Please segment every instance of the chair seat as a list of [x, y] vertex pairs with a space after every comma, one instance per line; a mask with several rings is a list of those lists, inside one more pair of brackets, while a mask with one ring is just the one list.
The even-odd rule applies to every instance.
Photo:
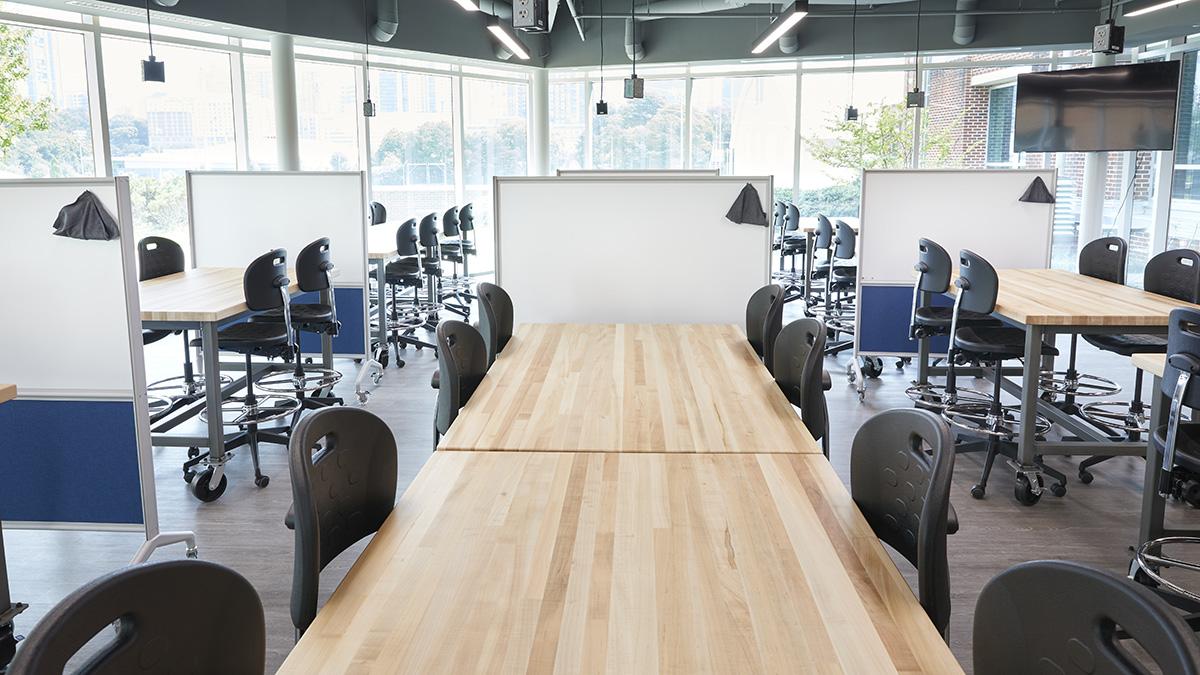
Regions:
[[[290, 342], [284, 324], [273, 322], [251, 322], [247, 321], [222, 328], [218, 333], [218, 349], [225, 351], [232, 351], [240, 353], [251, 353], [281, 356], [290, 352]], [[200, 338], [191, 341], [192, 346], [200, 346]]]
[[[917, 308], [915, 315], [916, 323], [923, 326], [932, 327], [950, 327], [953, 320], [953, 307], [945, 306], [925, 306]], [[989, 315], [966, 311], [961, 311], [959, 319], [960, 326], [979, 325], [1003, 326], [1001, 321]]]
[[143, 329], [142, 332], [143, 345], [148, 345], [159, 341], [171, 335], [174, 331], [166, 330], [159, 330]]
[[[333, 309], [330, 305], [321, 303], [291, 303], [290, 310], [292, 322], [313, 323], [332, 321], [333, 316]], [[250, 322], [282, 322], [284, 317], [281, 308], [256, 314], [250, 318]]]
[[[1004, 326], [969, 326], [959, 328], [955, 334], [955, 347], [960, 350], [973, 353], [982, 361], [994, 361], [1024, 356], [1025, 332], [1021, 329]], [[1056, 356], [1059, 352], [1054, 346], [1043, 343], [1041, 352], [1043, 356]]]
[[857, 276], [857, 266], [839, 266], [833, 268], [833, 273], [835, 278], [849, 278]]
[[418, 286], [422, 285], [420, 266], [416, 259], [402, 259], [390, 262], [385, 266], [385, 283], [392, 284]]
[[1136, 334], [1124, 335], [1092, 335], [1082, 334], [1084, 340], [1100, 349], [1126, 356], [1142, 353], [1160, 353], [1165, 354], [1167, 350], [1167, 338], [1163, 335]]
[[[1200, 473], [1200, 422], [1181, 422], [1178, 427], [1176, 442], [1175, 464]], [[1153, 436], [1154, 447], [1161, 452], [1165, 449], [1167, 428], [1164, 424], [1156, 429]]]

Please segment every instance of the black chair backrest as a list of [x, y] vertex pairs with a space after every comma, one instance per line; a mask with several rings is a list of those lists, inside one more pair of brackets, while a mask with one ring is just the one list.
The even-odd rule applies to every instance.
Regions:
[[786, 205], [787, 209], [787, 213], [785, 221], [785, 232], [797, 232], [800, 228], [800, 213], [798, 208], [794, 203], [788, 202]]
[[[395, 503], [397, 483], [397, 445], [389, 426], [376, 415], [360, 408], [338, 406], [324, 408], [302, 418], [290, 435], [289, 459], [293, 501], [295, 547], [291, 610], [293, 624], [302, 633], [316, 616], [320, 572], [338, 555], [366, 536], [378, 531], [392, 511]], [[313, 447], [321, 446], [314, 456]]]
[[921, 238], [918, 244], [919, 257], [915, 269], [919, 274], [916, 286], [921, 292], [938, 293], [944, 293], [948, 291], [953, 270], [952, 260], [948, 252], [933, 240]]
[[824, 391], [823, 359], [827, 333], [825, 325], [819, 320], [812, 318], [805, 318], [791, 322], [780, 331], [774, 347], [773, 374], [775, 381], [790, 402], [801, 409], [801, 417], [814, 439], [823, 440], [828, 433], [828, 414]]
[[463, 321], [441, 321], [436, 331], [438, 349], [440, 381], [436, 409], [435, 425], [439, 433], [446, 433], [457, 416], [459, 409], [468, 402], [485, 375], [488, 368], [486, 343], [478, 330]]
[[139, 276], [139, 282], [181, 272], [185, 270], [185, 259], [182, 247], [171, 239], [155, 236], [149, 236], [140, 240], [137, 245]]
[[482, 282], [477, 285], [477, 290], [481, 312], [479, 323], [479, 329], [485, 340], [487, 348], [487, 362], [489, 366], [494, 362], [496, 357], [504, 348], [513, 335], [513, 305], [510, 297], [504, 289], [497, 285], [486, 282]]
[[854, 258], [856, 254], [856, 242], [857, 234], [852, 227], [843, 221], [837, 220], [835, 226], [835, 236], [834, 241], [836, 246], [833, 252], [833, 257], [840, 260], [848, 260]]
[[[1097, 675], [1129, 675], [1155, 672], [1188, 675], [1200, 674], [1200, 644], [1191, 628], [1170, 605], [1147, 588], [1114, 574], [1072, 562], [1047, 560], [1021, 563], [997, 575], [983, 587], [976, 604], [973, 632], [973, 659], [975, 675], [1006, 675], [1014, 673], [1091, 673]], [[1140, 653], [1158, 665], [1156, 670], [1149, 669], [1131, 655], [1125, 636], [1141, 645]]]
[[397, 253], [399, 257], [410, 257], [419, 255], [420, 250], [418, 245], [419, 239], [417, 231], [418, 226], [416, 219], [408, 219], [397, 228], [396, 236], [397, 238]]
[[1126, 277], [1127, 243], [1122, 237], [1106, 237], [1091, 241], [1080, 250], [1078, 261], [1079, 274], [1123, 285]]
[[949, 500], [955, 454], [953, 438], [947, 425], [935, 414], [921, 409], [893, 409], [875, 415], [862, 425], [856, 434], [852, 446], [850, 464], [851, 495], [877, 537], [901, 554], [917, 568], [919, 600], [937, 629], [945, 635], [950, 615], [949, 572], [947, 558], [947, 523], [950, 506]]
[[816, 217], [816, 224], [814, 240], [814, 248], [819, 249], [830, 249], [832, 245], [834, 233], [834, 229], [832, 224], [826, 216], [819, 214]]
[[386, 208], [380, 203], [375, 201], [369, 202], [370, 220], [370, 225], [377, 225], [387, 222], [387, 213]]
[[782, 328], [782, 319], [785, 292], [782, 286], [777, 284], [769, 284], [757, 290], [749, 299], [746, 309], [746, 336], [755, 352], [763, 361], [770, 372], [773, 364], [775, 339]]
[[785, 202], [781, 201], [774, 201], [773, 226], [776, 232], [782, 237], [785, 231], [785, 224], [787, 212], [787, 206]]
[[993, 313], [998, 294], [999, 280], [994, 268], [985, 258], [965, 249], [960, 252], [959, 278], [954, 282], [959, 289], [955, 303], [955, 314], [962, 310], [984, 314]]
[[1143, 287], [1146, 291], [1193, 303], [1200, 303], [1200, 253], [1189, 249], [1174, 249], [1157, 254], [1150, 259], [1145, 267]]
[[1195, 409], [1200, 407], [1200, 373], [1192, 373], [1189, 367], [1194, 362], [1200, 363], [1200, 311], [1187, 308], [1177, 308], [1168, 315], [1167, 360], [1161, 380], [1161, 392], [1169, 398], [1173, 398], [1181, 371], [1187, 368], [1192, 378], [1181, 400], [1183, 405]]
[[438, 248], [438, 218], [436, 213], [430, 213], [423, 217], [420, 222], [418, 229], [421, 247], [431, 251]]
[[[128, 566], [96, 579], [70, 594], [46, 614], [21, 644], [8, 671], [11, 675], [36, 675], [65, 672], [69, 661], [95, 636], [113, 636], [112, 640], [71, 671], [91, 675], [123, 675], [129, 673], [264, 673], [265, 663], [265, 628], [262, 604], [253, 586], [236, 571], [212, 562], [196, 560], [174, 560]], [[220, 648], [197, 648], [197, 637], [222, 635]], [[117, 623], [115, 637], [110, 626]]]
[[469, 203], [459, 209], [459, 227], [462, 232], [470, 232], [475, 230], [474, 225], [473, 204]]
[[328, 238], [320, 238], [305, 246], [297, 256], [295, 268], [298, 285], [301, 291], [308, 292], [324, 291], [331, 288], [330, 273], [334, 267], [330, 252], [330, 242]]
[[443, 213], [442, 220], [442, 234], [447, 238], [456, 238], [460, 237], [460, 230], [459, 209], [453, 205]]
[[250, 263], [244, 272], [243, 283], [244, 296], [249, 309], [253, 311], [263, 311], [286, 307], [288, 303], [288, 293], [287, 289], [290, 284], [287, 267], [287, 251], [280, 248], [263, 254]]

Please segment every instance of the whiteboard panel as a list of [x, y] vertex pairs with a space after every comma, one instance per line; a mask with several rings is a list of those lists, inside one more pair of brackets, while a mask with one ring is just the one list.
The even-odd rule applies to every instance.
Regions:
[[955, 257], [960, 249], [970, 249], [986, 258], [997, 268], [1044, 268], [1049, 266], [1054, 205], [1018, 202], [1035, 177], [1040, 176], [1053, 193], [1056, 185], [1054, 169], [1039, 170], [910, 170], [864, 171], [863, 178], [859, 256], [860, 284], [897, 283], [912, 286], [918, 239], [924, 237], [936, 241]]
[[126, 275], [122, 260], [122, 241], [81, 240], [53, 235], [52, 227], [61, 208], [74, 202], [84, 190], [91, 190], [118, 223], [122, 237], [133, 238], [132, 225], [121, 220], [115, 179], [101, 179], [0, 181], [0, 233], [10, 254], [0, 266], [0, 287], [5, 288], [3, 304], [13, 323], [0, 333], [0, 382], [15, 383], [22, 396], [103, 396], [132, 397], [134, 389], [130, 333], [130, 311], [126, 294]]
[[732, 223], [724, 217], [746, 183], [754, 185], [768, 214], [772, 198], [771, 177], [656, 176], [652, 177], [564, 176], [545, 178], [496, 178], [494, 190], [497, 240], [497, 281], [513, 297], [516, 322], [635, 323], [743, 323], [746, 302], [754, 291], [769, 281], [770, 227]]
[[365, 236], [367, 220], [363, 173], [356, 172], [188, 172], [188, 190], [194, 265], [198, 267], [244, 267], [259, 255], [275, 248], [287, 248], [290, 264], [304, 246], [321, 237], [330, 238], [333, 262], [338, 270], [336, 284], [363, 287], [366, 283], [366, 251]]
[[646, 176], [667, 176], [671, 177], [690, 176], [718, 176], [721, 172], [716, 168], [711, 169], [667, 169], [657, 170], [653, 169], [631, 170], [572, 169], [557, 169], [557, 176], [596, 176], [619, 177]]

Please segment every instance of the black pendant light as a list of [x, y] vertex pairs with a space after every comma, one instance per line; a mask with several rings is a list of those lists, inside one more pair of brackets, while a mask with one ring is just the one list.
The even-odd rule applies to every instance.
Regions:
[[364, 87], [365, 99], [363, 103], [363, 117], [370, 118], [376, 116], [376, 107], [371, 98], [370, 90], [369, 67], [370, 22], [367, 10], [367, 5], [366, 0], [362, 2], [364, 21]]
[[854, 87], [856, 60], [856, 30], [857, 8], [857, 0], [854, 0], [852, 19], [851, 46], [851, 52], [850, 89], [849, 102], [845, 112], [845, 121], [857, 121], [859, 118], [859, 111], [854, 105]]
[[600, 44], [600, 94], [599, 99], [596, 104], [596, 115], [608, 115], [608, 105], [604, 98], [604, 21], [605, 23], [603, 1], [604, 0], [600, 0], [600, 34], [599, 38]]
[[920, 35], [922, 8], [922, 1], [918, 0], [917, 3], [916, 26], [916, 31], [914, 68], [914, 87], [912, 91], [908, 93], [906, 101], [908, 108], [922, 108], [926, 107], [926, 93], [921, 88], [920, 75], [921, 77], [920, 44]]
[[626, 78], [624, 84], [624, 97], [627, 99], [639, 99], [644, 98], [644, 79], [638, 77], [636, 72], [637, 56], [637, 45], [640, 41], [638, 31], [638, 26], [635, 16], [635, 0], [630, 0], [630, 23], [633, 33], [634, 48], [632, 58], [632, 73], [630, 78]]
[[150, 1], [146, 0], [145, 4], [147, 24], [147, 34], [150, 52], [148, 59], [142, 61], [142, 79], [146, 82], [156, 82], [165, 83], [165, 62], [157, 60], [153, 51], [153, 42], [151, 26]]

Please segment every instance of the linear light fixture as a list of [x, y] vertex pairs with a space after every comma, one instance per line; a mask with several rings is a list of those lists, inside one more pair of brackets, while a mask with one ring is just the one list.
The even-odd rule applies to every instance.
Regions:
[[809, 10], [808, 0], [796, 0], [783, 11], [771, 26], [759, 37], [751, 51], [753, 55], [761, 54], [773, 45], [790, 30], [808, 15]]
[[529, 53], [516, 37], [501, 23], [498, 17], [493, 17], [488, 26], [489, 32], [511, 52], [520, 59], [525, 60], [531, 59]]
[[480, 11], [480, 8], [477, 3], [473, 0], [454, 0], [454, 2], [467, 11], [472, 12]]
[[1190, 0], [1169, 0], [1122, 14], [1124, 18], [1128, 18], [1135, 17], [1150, 13], [1170, 7], [1183, 4]]

